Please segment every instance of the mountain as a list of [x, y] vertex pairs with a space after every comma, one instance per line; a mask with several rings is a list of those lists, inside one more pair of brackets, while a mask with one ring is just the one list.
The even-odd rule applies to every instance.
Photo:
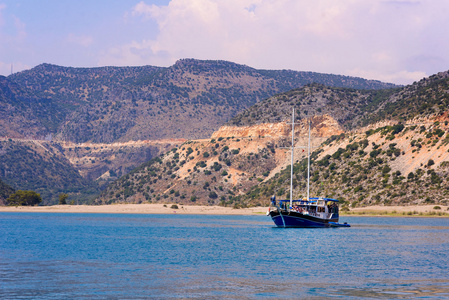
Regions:
[[295, 108], [295, 119], [302, 119], [317, 115], [329, 114], [338, 121], [340, 125], [349, 130], [355, 128], [360, 127], [365, 119], [373, 113], [373, 109], [377, 108], [388, 100], [393, 95], [399, 92], [400, 88], [381, 90], [361, 90], [346, 88], [331, 87], [320, 84], [310, 84], [298, 89], [293, 90], [273, 96], [266, 100], [258, 103], [231, 119], [227, 124], [231, 126], [246, 126], [267, 123], [274, 123], [291, 119], [292, 108]]
[[0, 76], [0, 175], [6, 183], [17, 189], [33, 189], [42, 194], [45, 204], [57, 203], [59, 193], [69, 193], [69, 199], [89, 202], [110, 182], [124, 175], [141, 164], [190, 139], [206, 138], [237, 114], [270, 96], [316, 82], [329, 85], [365, 89], [379, 89], [396, 87], [391, 84], [344, 76], [285, 70], [260, 70], [226, 61], [205, 61], [184, 59], [167, 68], [149, 66], [135, 67], [72, 68], [46, 64], [6, 77]]
[[[208, 139], [189, 141], [162, 156], [144, 164], [113, 183], [96, 199], [96, 203], [135, 202], [193, 203], [229, 205], [237, 207], [256, 205], [266, 205], [271, 194], [287, 198], [290, 178], [290, 157], [288, 152], [291, 130], [288, 123], [291, 118], [291, 108], [295, 106], [298, 124], [295, 128], [296, 146], [307, 145], [306, 117], [312, 121], [312, 143], [315, 148], [312, 156], [311, 193], [318, 195], [339, 198], [347, 206], [382, 204], [421, 204], [426, 203], [449, 204], [449, 176], [449, 120], [447, 107], [449, 103], [448, 72], [443, 72], [402, 88], [383, 90], [361, 90], [329, 87], [313, 84], [268, 98], [237, 115]], [[306, 169], [305, 153], [296, 149], [293, 182], [295, 197], [305, 197]]]
[[320, 84], [311, 84], [304, 87], [276, 95], [251, 107], [230, 120], [226, 125], [243, 126], [265, 123], [271, 123], [291, 119], [292, 107], [296, 108], [296, 118], [301, 119], [316, 115], [329, 114], [348, 130], [358, 128], [384, 120], [394, 120], [398, 122], [404, 122], [416, 118], [441, 114], [446, 111], [449, 106], [449, 71], [439, 73], [415, 83], [404, 87], [379, 90], [361, 90], [349, 88], [342, 88], [327, 86]]
[[33, 111], [45, 102], [39, 103], [34, 96], [25, 89], [7, 78], [3, 76], [0, 76], [0, 136], [35, 136], [44, 135], [49, 131]]
[[233, 117], [256, 103], [271, 96], [312, 83], [319, 83], [331, 86], [365, 89], [382, 89], [395, 87], [394, 85], [365, 79], [345, 76], [285, 70], [259, 70], [246, 66], [224, 61], [207, 61], [184, 59], [167, 68], [149, 66], [131, 67], [74, 68], [43, 64], [32, 69], [14, 74], [0, 80], [0, 120], [4, 120], [0, 129], [0, 136], [43, 138], [75, 142], [111, 143], [116, 141], [149, 140], [172, 138], [194, 139], [207, 137]]

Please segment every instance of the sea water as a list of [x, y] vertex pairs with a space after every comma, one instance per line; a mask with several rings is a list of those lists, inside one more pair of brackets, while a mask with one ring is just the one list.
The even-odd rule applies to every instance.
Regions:
[[449, 218], [342, 217], [340, 221], [352, 223], [350, 228], [308, 229], [290, 229], [276, 228], [269, 217], [263, 215], [247, 216], [94, 214], [21, 213], [0, 213], [0, 299], [7, 299], [214, 299], [332, 299], [372, 299], [449, 298]]

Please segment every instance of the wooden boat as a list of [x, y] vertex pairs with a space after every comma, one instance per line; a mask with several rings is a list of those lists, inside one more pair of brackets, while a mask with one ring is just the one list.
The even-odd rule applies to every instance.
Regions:
[[267, 213], [278, 227], [301, 227], [305, 228], [328, 227], [350, 227], [348, 223], [339, 224], [339, 213], [338, 200], [330, 198], [309, 198], [310, 184], [310, 163], [311, 125], [309, 120], [308, 125], [308, 143], [307, 147], [308, 151], [307, 191], [307, 198], [297, 200], [293, 200], [293, 173], [294, 151], [294, 110], [293, 108], [292, 119], [292, 133], [291, 156], [290, 200], [281, 200], [277, 202], [274, 195], [271, 199], [271, 204]]

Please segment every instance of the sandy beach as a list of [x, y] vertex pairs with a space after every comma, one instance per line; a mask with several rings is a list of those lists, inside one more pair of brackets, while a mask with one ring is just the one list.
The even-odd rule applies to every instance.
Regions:
[[268, 207], [257, 207], [237, 209], [231, 207], [211, 206], [206, 206], [178, 205], [178, 209], [171, 208], [171, 204], [143, 204], [115, 204], [111, 205], [68, 205], [38, 206], [32, 207], [22, 206], [16, 207], [0, 206], [0, 212], [35, 212], [58, 213], [118, 213], [141, 214], [200, 214], [223, 215], [241, 215], [264, 214], [267, 212]]
[[366, 215], [383, 215], [387, 214], [400, 215], [423, 215], [427, 216], [429, 215], [433, 216], [434, 215], [439, 216], [441, 215], [449, 217], [449, 206], [437, 205], [423, 205], [419, 206], [415, 205], [407, 206], [374, 206], [354, 208], [347, 214]]
[[[32, 207], [22, 206], [16, 207], [0, 206], [0, 212], [34, 212], [57, 213], [118, 213], [141, 214], [198, 214], [221, 215], [242, 215], [265, 214], [269, 207], [258, 207], [235, 209], [231, 207], [211, 206], [178, 205], [178, 209], [171, 208], [171, 204], [134, 204], [114, 204], [112, 205], [68, 205], [38, 206]], [[427, 205], [423, 206], [375, 206], [354, 208], [349, 212], [342, 212], [341, 215], [434, 215], [442, 215], [449, 216], [449, 207], [439, 205], [440, 209], [435, 209], [436, 205]]]

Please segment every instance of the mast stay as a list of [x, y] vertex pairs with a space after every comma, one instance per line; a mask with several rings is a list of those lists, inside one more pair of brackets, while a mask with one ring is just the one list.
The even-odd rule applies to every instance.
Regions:
[[[294, 149], [301, 148], [306, 148], [306, 146], [303, 146], [295, 147], [294, 142], [294, 137], [295, 115], [295, 110], [293, 107], [292, 112], [292, 117], [291, 126], [292, 124], [291, 148], [290, 146], [291, 151], [290, 184], [290, 207], [292, 207], [293, 201], [293, 175], [294, 155]], [[311, 121], [309, 120], [307, 121], [308, 125], [308, 137], [307, 154], [308, 158], [307, 179], [307, 201], [309, 201], [310, 197], [310, 156], [311, 134]]]

